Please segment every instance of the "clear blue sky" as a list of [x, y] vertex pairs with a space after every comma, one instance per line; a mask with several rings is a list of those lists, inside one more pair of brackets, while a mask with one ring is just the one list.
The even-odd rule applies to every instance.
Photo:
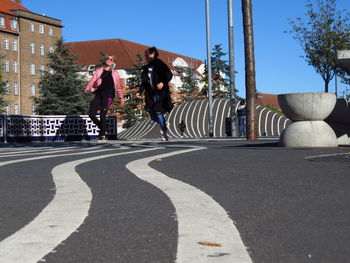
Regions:
[[[130, 0], [126, 1], [116, 0], [112, 1], [72, 0], [49, 1], [45, 0], [23, 0], [22, 5], [33, 12], [62, 20], [63, 27], [63, 38], [67, 42], [119, 38], [147, 45], [153, 45], [165, 50], [204, 60], [206, 55], [205, 0], [178, 0], [174, 1], [164, 0]], [[271, 0], [265, 1], [253, 0], [253, 6], [257, 91], [264, 93], [271, 93], [275, 94], [299, 92], [317, 92], [325, 90], [322, 78], [300, 57], [303, 53], [302, 49], [292, 36], [283, 32], [289, 29], [288, 18], [304, 17], [306, 0]], [[234, 9], [235, 51], [235, 68], [238, 73], [236, 77], [236, 86], [239, 91], [238, 95], [245, 97], [244, 62], [244, 52], [242, 24], [241, 1], [233, 0]], [[211, 45], [223, 44], [223, 51], [228, 53], [227, 0], [211, 0]], [[337, 7], [341, 10], [348, 8], [348, 0], [337, 0]], [[338, 88], [338, 95], [345, 87], [339, 83]], [[330, 85], [330, 91], [334, 92], [334, 81]]]

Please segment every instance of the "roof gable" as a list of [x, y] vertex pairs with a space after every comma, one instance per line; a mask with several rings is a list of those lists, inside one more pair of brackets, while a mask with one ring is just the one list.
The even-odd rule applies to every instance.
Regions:
[[[144, 52], [149, 46], [121, 39], [108, 39], [106, 40], [100, 40], [76, 42], [72, 42], [66, 43], [66, 46], [71, 49], [71, 53], [78, 56], [77, 61], [79, 65], [90, 65], [97, 64], [101, 57], [100, 52], [115, 55], [116, 64], [118, 69], [131, 69], [135, 68], [137, 54], [140, 54], [144, 60]], [[169, 67], [171, 69], [175, 70], [173, 63], [179, 57], [186, 61], [190, 66], [196, 69], [203, 63], [203, 61], [193, 58], [158, 49], [160, 59], [166, 63]]]

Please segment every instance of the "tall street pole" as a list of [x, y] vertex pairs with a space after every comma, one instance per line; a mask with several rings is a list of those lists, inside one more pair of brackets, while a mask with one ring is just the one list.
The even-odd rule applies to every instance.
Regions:
[[234, 39], [233, 18], [233, 5], [232, 0], [228, 0], [228, 19], [229, 51], [229, 57], [230, 79], [230, 108], [231, 136], [237, 136], [237, 132], [235, 107], [236, 102], [235, 93], [235, 79], [234, 58]]
[[244, 30], [245, 64], [245, 82], [246, 86], [247, 106], [247, 140], [257, 140], [256, 127], [256, 90], [255, 67], [254, 42], [253, 28], [252, 5], [252, 0], [242, 0], [243, 26]]
[[209, 111], [208, 120], [209, 137], [213, 137], [213, 123], [212, 102], [212, 82], [211, 61], [211, 56], [210, 35], [210, 11], [209, 0], [205, 0], [206, 8], [206, 29], [207, 59], [208, 82], [208, 113]]

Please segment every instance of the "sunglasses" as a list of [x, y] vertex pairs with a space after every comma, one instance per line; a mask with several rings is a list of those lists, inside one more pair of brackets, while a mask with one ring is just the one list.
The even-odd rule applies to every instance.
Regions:
[[107, 58], [106, 61], [113, 61], [113, 58]]

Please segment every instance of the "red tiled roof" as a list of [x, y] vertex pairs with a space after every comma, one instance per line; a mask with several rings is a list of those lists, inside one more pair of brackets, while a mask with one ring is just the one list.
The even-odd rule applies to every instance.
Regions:
[[[138, 52], [144, 60], [144, 52], [149, 46], [144, 45], [129, 41], [121, 39], [108, 39], [106, 40], [83, 41], [79, 42], [70, 42], [66, 43], [66, 46], [71, 49], [71, 53], [78, 56], [77, 61], [79, 65], [95, 65], [100, 61], [101, 57], [100, 52], [104, 52], [106, 54], [110, 54], [115, 55], [117, 69], [133, 69], [136, 62]], [[168, 64], [169, 68], [175, 70], [172, 63], [175, 59], [179, 57], [185, 60], [189, 64], [193, 65], [193, 68], [198, 68], [203, 62], [203, 61], [193, 58], [158, 49], [160, 59]]]
[[280, 105], [279, 104], [277, 95], [273, 94], [269, 94], [259, 93], [257, 94], [257, 98], [256, 100], [257, 104], [265, 106], [271, 106], [277, 109], [280, 109]]
[[18, 10], [18, 9], [30, 12], [30, 11], [17, 3], [11, 0], [0, 0], [0, 13], [4, 13], [12, 15], [16, 15], [10, 10]]

